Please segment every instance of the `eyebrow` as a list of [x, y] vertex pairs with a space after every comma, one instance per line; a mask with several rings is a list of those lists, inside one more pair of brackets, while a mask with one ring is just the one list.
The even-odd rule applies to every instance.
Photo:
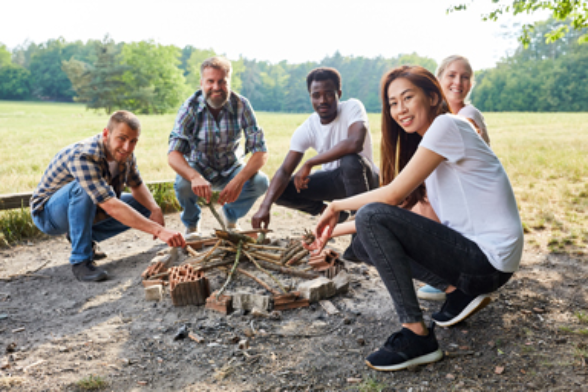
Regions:
[[[404, 95], [408, 92], [412, 92], [415, 91], [411, 88], [407, 88], [406, 90], [402, 91], [399, 95], [399, 96], [403, 96]], [[389, 97], [389, 101], [393, 100], [391, 99], [397, 99], [394, 97]]]

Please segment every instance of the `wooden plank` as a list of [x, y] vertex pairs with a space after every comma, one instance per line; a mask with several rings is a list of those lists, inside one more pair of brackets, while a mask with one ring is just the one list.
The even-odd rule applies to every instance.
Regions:
[[[19, 193], [3, 195], [0, 195], [0, 211], [3, 210], [18, 209], [22, 207], [28, 208], [30, 200], [32, 196], [32, 192], [25, 193]], [[154, 181], [150, 182], [146, 182], [146, 185], [172, 184], [175, 182], [173, 181]]]

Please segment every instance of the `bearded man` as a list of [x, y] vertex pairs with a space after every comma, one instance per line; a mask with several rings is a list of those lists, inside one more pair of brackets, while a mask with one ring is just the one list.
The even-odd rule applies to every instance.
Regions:
[[[269, 184], [269, 178], [260, 170], [267, 161], [268, 154], [263, 131], [258, 125], [254, 112], [248, 100], [230, 89], [232, 67], [230, 62], [222, 57], [213, 57], [204, 61], [200, 68], [200, 89], [187, 99], [179, 110], [169, 141], [168, 156], [168, 163], [177, 174], [174, 186], [177, 198], [182, 208], [181, 219], [186, 228], [186, 234], [199, 233], [201, 210], [197, 203], [199, 196], [209, 201], [213, 190], [221, 191], [218, 200], [222, 207], [226, 224], [229, 229], [236, 229], [238, 219], [246, 215], [258, 197], [265, 193]], [[241, 152], [240, 145], [243, 135], [245, 139], [245, 152]], [[242, 159], [248, 153], [253, 154], [245, 164]]]
[[[117, 111], [110, 118], [102, 133], [64, 148], [52, 159], [30, 201], [31, 212], [34, 223], [43, 232], [50, 235], [66, 234], [72, 248], [70, 262], [75, 277], [81, 281], [100, 281], [108, 278], [108, 273], [93, 262], [106, 256], [98, 250], [97, 243], [121, 233], [131, 227], [153, 235], [171, 246], [186, 246], [182, 233], [166, 229], [162, 212], [139, 175], [134, 153], [141, 131], [140, 122], [134, 114], [126, 111]], [[122, 192], [125, 186], [131, 189], [131, 194]]]

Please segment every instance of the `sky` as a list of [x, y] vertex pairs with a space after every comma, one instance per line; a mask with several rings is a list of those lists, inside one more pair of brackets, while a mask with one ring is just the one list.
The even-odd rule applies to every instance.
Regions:
[[[37, 43], [62, 36], [66, 41], [101, 39], [108, 33], [116, 42], [150, 40], [166, 45], [191, 46], [201, 49], [209, 48], [232, 59], [243, 57], [276, 63], [283, 60], [293, 63], [319, 60], [338, 51], [344, 56], [395, 57], [400, 54], [415, 52], [419, 55], [432, 58], [438, 62], [449, 55], [460, 54], [469, 58], [474, 69], [490, 68], [517, 47], [515, 24], [547, 19], [548, 14], [507, 16], [496, 22], [483, 22], [481, 16], [492, 9], [492, 0], [353, 0], [298, 0], [294, 1], [272, 0], [191, 0], [140, 1], [132, 0], [74, 0], [31, 0], [15, 1], [3, 0], [0, 6], [0, 42], [12, 49], [27, 40]], [[447, 7], [462, 3], [469, 4], [466, 11], [446, 13]]]

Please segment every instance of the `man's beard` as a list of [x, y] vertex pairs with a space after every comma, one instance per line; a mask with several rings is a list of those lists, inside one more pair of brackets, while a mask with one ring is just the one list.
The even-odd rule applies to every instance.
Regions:
[[110, 137], [109, 135], [105, 140], [104, 138], [104, 146], [107, 152], [107, 155], [111, 155], [109, 156], [117, 162], [120, 163], [127, 161], [128, 155], [126, 156], [121, 160], [122, 159], [117, 159], [117, 155], [116, 157], [115, 152], [112, 148], [109, 141]]
[[221, 90], [221, 96], [216, 98], [211, 98], [213, 91], [208, 91], [210, 92], [205, 91], [205, 96], [207, 104], [214, 109], [219, 109], [228, 101], [230, 94], [230, 90], [225, 91], [227, 92]]

